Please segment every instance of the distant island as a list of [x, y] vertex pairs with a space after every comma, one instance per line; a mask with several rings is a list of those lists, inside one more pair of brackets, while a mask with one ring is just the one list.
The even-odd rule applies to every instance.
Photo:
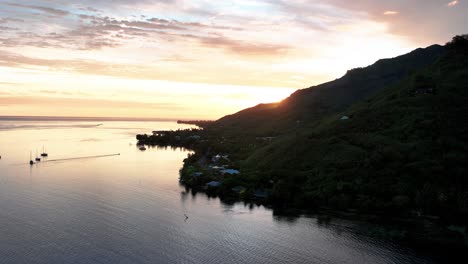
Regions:
[[230, 200], [260, 201], [284, 211], [294, 208], [310, 211], [322, 210], [353, 215], [377, 215], [398, 220], [412, 226], [394, 234], [399, 238], [437, 245], [466, 248], [468, 221], [468, 126], [466, 119], [468, 106], [468, 35], [458, 36], [444, 46], [435, 45], [394, 58], [381, 60], [368, 67], [351, 70], [340, 79], [298, 91], [279, 103], [262, 104], [222, 118], [214, 122], [196, 121], [191, 123], [202, 128], [173, 131], [156, 131], [149, 135], [137, 135], [138, 144], [182, 147], [195, 150], [185, 161], [180, 173], [180, 180], [185, 186]]

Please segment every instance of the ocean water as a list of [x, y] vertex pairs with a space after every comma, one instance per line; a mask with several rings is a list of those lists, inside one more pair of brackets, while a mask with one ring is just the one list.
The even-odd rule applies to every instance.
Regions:
[[[238, 203], [232, 205], [224, 204], [218, 199], [188, 192], [178, 182], [178, 171], [189, 151], [181, 149], [161, 148], [150, 148], [141, 152], [136, 145], [135, 135], [139, 133], [149, 133], [153, 130], [175, 129], [190, 127], [170, 122], [46, 121], [25, 121], [5, 120], [0, 122], [0, 238], [0, 263], [227, 263], [433, 263], [432, 259], [403, 246], [373, 236], [367, 224], [348, 220], [334, 219], [325, 222], [314, 216], [292, 217], [274, 216], [272, 210], [261, 206]], [[28, 164], [31, 152], [33, 157], [44, 147], [49, 154], [48, 158], [32, 166]], [[73, 159], [69, 158], [109, 155], [120, 154], [113, 156]]]

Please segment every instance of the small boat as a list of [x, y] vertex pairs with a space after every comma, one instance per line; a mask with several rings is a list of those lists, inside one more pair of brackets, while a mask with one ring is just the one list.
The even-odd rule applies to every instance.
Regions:
[[34, 161], [32, 159], [32, 154], [30, 151], [30, 160], [29, 164], [32, 165], [34, 164]]
[[36, 156], [35, 161], [39, 162], [40, 160], [41, 162], [41, 159], [38, 155], [37, 149], [36, 151]]
[[48, 157], [48, 154], [45, 149], [43, 145], [43, 150], [41, 154], [42, 157]]
[[146, 149], [146, 147], [145, 146], [141, 146], [138, 148], [142, 151], [145, 151]]

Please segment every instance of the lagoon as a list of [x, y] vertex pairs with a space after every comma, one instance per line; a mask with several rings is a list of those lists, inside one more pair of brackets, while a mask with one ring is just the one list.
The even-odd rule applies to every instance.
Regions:
[[[410, 248], [375, 236], [376, 226], [366, 223], [342, 219], [324, 220], [316, 216], [287, 217], [274, 215], [272, 210], [263, 206], [240, 203], [228, 204], [200, 193], [193, 194], [178, 183], [178, 173], [184, 159], [190, 151], [176, 148], [149, 148], [142, 152], [136, 145], [135, 135], [152, 131], [191, 127], [173, 122], [151, 122], [62, 120], [2, 120], [0, 124], [0, 240], [0, 263], [436, 263], [431, 256], [417, 252]], [[30, 152], [35, 156], [36, 148], [39, 152], [44, 145], [49, 155], [48, 160], [65, 159], [79, 157], [120, 154], [116, 156], [46, 162], [42, 161], [32, 166], [28, 164]]]

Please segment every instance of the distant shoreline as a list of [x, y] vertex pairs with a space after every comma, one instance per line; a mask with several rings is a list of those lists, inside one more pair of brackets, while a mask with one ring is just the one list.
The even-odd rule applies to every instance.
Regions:
[[202, 128], [214, 122], [213, 120], [177, 120], [177, 124], [194, 125], [195, 125]]
[[173, 122], [177, 122], [178, 118], [143, 118], [121, 117], [79, 117], [57, 116], [0, 116], [0, 121], [108, 121], [106, 122], [113, 121], [125, 121], [129, 122], [148, 121], [158, 121]]

